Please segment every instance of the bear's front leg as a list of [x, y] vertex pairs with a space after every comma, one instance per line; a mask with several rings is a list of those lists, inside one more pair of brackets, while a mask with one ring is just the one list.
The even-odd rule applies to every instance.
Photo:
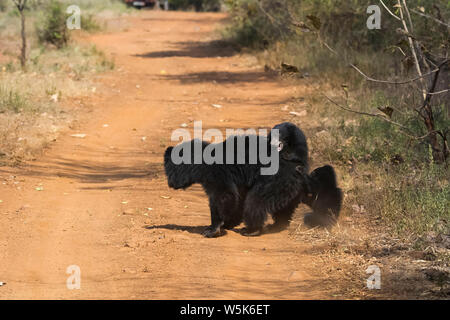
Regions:
[[220, 214], [220, 209], [219, 211], [220, 204], [215, 197], [211, 196], [209, 201], [210, 203], [211, 221], [211, 225], [205, 229], [203, 233], [201, 234], [205, 237], [210, 238], [221, 236], [223, 234], [222, 227], [224, 224], [224, 222]]

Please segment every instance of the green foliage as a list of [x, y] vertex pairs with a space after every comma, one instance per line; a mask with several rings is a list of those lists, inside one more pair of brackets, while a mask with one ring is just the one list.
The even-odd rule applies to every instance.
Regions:
[[0, 12], [5, 12], [8, 8], [8, 1], [10, 0], [0, 0]]
[[[351, 97], [352, 109], [378, 114], [395, 122], [403, 124], [404, 128], [389, 123], [381, 118], [354, 114], [344, 111], [330, 103], [325, 104], [321, 108], [317, 108], [323, 118], [335, 118], [335, 125], [326, 128], [333, 138], [323, 143], [315, 145], [326, 158], [344, 165], [350, 160], [367, 163], [379, 166], [406, 163], [410, 165], [417, 166], [430, 162], [429, 147], [426, 139], [414, 139], [409, 135], [413, 133], [423, 137], [427, 132], [421, 120], [416, 116], [416, 112], [402, 105], [402, 99], [394, 96], [390, 96], [390, 93], [382, 91], [371, 92], [364, 90]], [[436, 130], [444, 130], [450, 127], [450, 118], [446, 111], [444, 104], [434, 106]], [[381, 112], [379, 107], [393, 106], [391, 118]], [[334, 98], [334, 100], [344, 105], [343, 98]]]
[[[446, 234], [450, 231], [450, 213], [448, 206], [450, 195], [450, 172], [445, 166], [437, 165], [433, 162], [429, 146], [425, 139], [417, 141], [402, 133], [402, 129], [379, 118], [358, 115], [345, 112], [330, 103], [320, 104], [318, 100], [310, 102], [323, 119], [328, 119], [326, 123], [311, 133], [311, 150], [333, 164], [341, 168], [342, 172], [350, 176], [351, 186], [345, 190], [351, 202], [363, 205], [376, 215], [380, 215], [382, 219], [397, 235], [418, 238], [431, 232]], [[400, 101], [380, 90], [369, 95], [366, 89], [356, 97], [352, 96], [353, 105], [354, 109], [376, 113], [377, 107], [389, 105], [394, 106], [400, 105]], [[425, 128], [412, 111], [405, 109], [400, 112], [396, 107], [392, 115], [392, 120], [403, 123], [413, 132], [426, 133]], [[450, 121], [444, 105], [434, 107], [438, 119], [437, 128], [450, 128]], [[315, 133], [325, 129], [328, 134], [325, 140]], [[339, 98], [334, 98], [338, 102], [344, 104]]]
[[233, 21], [225, 31], [225, 35], [228, 39], [233, 40], [238, 44], [245, 47], [262, 48], [276, 41], [281, 40], [292, 33], [289, 28], [291, 27], [285, 23], [288, 21], [288, 11], [286, 5], [279, 1], [264, 2], [263, 6], [272, 19], [266, 14], [261, 9], [256, 0], [224, 0], [230, 12]]
[[[407, 43], [399, 43], [403, 36], [393, 31], [400, 27], [399, 23], [379, 4], [381, 8], [381, 30], [370, 30], [365, 26], [368, 15], [366, 11], [368, 6], [374, 4], [371, 0], [305, 0], [301, 1], [293, 0], [224, 0], [233, 18], [231, 28], [236, 36], [235, 40], [245, 46], [248, 45], [247, 40], [252, 40], [251, 45], [258, 47], [265, 41], [291, 40], [295, 37], [303, 37], [304, 33], [294, 29], [289, 24], [292, 17], [296, 22], [301, 22], [311, 25], [320, 25], [320, 35], [333, 44], [339, 43], [347, 47], [362, 50], [368, 49], [375, 50], [382, 50], [393, 44], [397, 44], [407, 51]], [[426, 44], [435, 48], [441, 45], [449, 45], [448, 31], [442, 30], [443, 26], [416, 14], [412, 14], [412, 19], [415, 27], [414, 34], [427, 39]], [[434, 16], [440, 16], [442, 21], [448, 21], [450, 9], [449, 1], [443, 0], [429, 1], [419, 0], [409, 0], [408, 4], [410, 8], [423, 11]], [[395, 12], [396, 0], [385, 0], [385, 4]]]
[[64, 47], [69, 43], [70, 35], [66, 23], [68, 16], [69, 15], [65, 12], [65, 8], [60, 1], [55, 0], [51, 0], [45, 7], [44, 12], [44, 17], [37, 23], [36, 28], [37, 33], [40, 43], [46, 43], [51, 44], [55, 46], [59, 49]]
[[102, 28], [98, 22], [96, 20], [92, 14], [82, 14], [81, 17], [81, 28], [86, 31], [89, 32], [97, 32], [101, 30]]
[[0, 87], [0, 112], [12, 111], [16, 113], [20, 112], [28, 106], [28, 100], [22, 95], [18, 92], [13, 90], [10, 90], [5, 87]]
[[96, 68], [98, 72], [100, 72], [112, 70], [115, 68], [115, 64], [114, 60], [111, 59], [106, 56], [104, 52], [100, 50], [94, 45], [92, 45], [88, 51], [84, 53], [85, 55], [90, 56], [95, 58], [96, 62]]
[[169, 0], [169, 3], [172, 8], [179, 10], [185, 10], [194, 9], [197, 11], [216, 11], [220, 10], [221, 5], [221, 1], [219, 0]]
[[[345, 94], [339, 97], [341, 84], [348, 84], [350, 97], [348, 101], [350, 109], [372, 113], [379, 113], [379, 107], [393, 107], [392, 120], [403, 125], [412, 135], [421, 136], [428, 132], [414, 109], [421, 105], [420, 93], [415, 84], [400, 86], [374, 84], [362, 80], [361, 75], [349, 69], [343, 61], [343, 57], [356, 65], [367, 74], [378, 79], [390, 79], [395, 73], [396, 79], [406, 79], [416, 75], [409, 58], [400, 54], [400, 50], [410, 56], [410, 50], [404, 36], [394, 31], [399, 27], [398, 22], [382, 8], [382, 30], [368, 30], [365, 25], [367, 17], [365, 10], [370, 3], [365, 1], [321, 1], [305, 0], [298, 2], [287, 0], [279, 2], [285, 4], [296, 22], [306, 24], [313, 30], [320, 25], [319, 37], [334, 47], [342, 56], [334, 55], [317, 40], [317, 34], [294, 28], [281, 33], [268, 14], [276, 21], [283, 21], [275, 11], [271, 10], [266, 1], [262, 1], [264, 12], [260, 9], [249, 15], [250, 10], [239, 13], [244, 7], [231, 8], [233, 17], [231, 29], [235, 35], [265, 21], [266, 27], [251, 30], [258, 36], [252, 46], [258, 48], [263, 47], [263, 41], [269, 42], [263, 56], [266, 63], [276, 69], [283, 62], [290, 63], [313, 75], [315, 85], [319, 83], [320, 91], [329, 93], [330, 86], [335, 89], [333, 99], [345, 106]], [[449, 172], [445, 165], [434, 164], [428, 139], [413, 139], [404, 133], [404, 129], [376, 117], [363, 116], [344, 111], [323, 99], [310, 97], [311, 112], [320, 114], [321, 124], [311, 131], [311, 150], [341, 169], [348, 184], [345, 191], [349, 202], [364, 205], [373, 214], [377, 215], [399, 235], [417, 237], [433, 232], [447, 235], [450, 231], [448, 204], [450, 197]], [[445, 56], [449, 46], [448, 30], [431, 20], [412, 13], [414, 35], [423, 39], [423, 49], [427, 54], [431, 51]], [[450, 16], [450, 7], [446, 1], [411, 1], [408, 7], [440, 18], [444, 23]], [[435, 128], [444, 132], [450, 127], [448, 103], [444, 95], [442, 100], [438, 95], [432, 98]], [[448, 68], [441, 75], [442, 89], [448, 87]], [[237, 37], [233, 38], [243, 45], [249, 45]], [[385, 1], [391, 9], [395, 1]], [[246, 0], [250, 7], [257, 1]], [[236, 5], [240, 1], [229, 0]]]
[[82, 14], [88, 13], [96, 15], [103, 11], [112, 11], [120, 13], [120, 12], [124, 12], [129, 10], [124, 1], [122, 0], [100, 0], [102, 1], [96, 0], [59, 0], [63, 3], [65, 7], [72, 5], [76, 5], [80, 7], [82, 11]]
[[431, 231], [444, 234], [450, 233], [450, 213], [448, 206], [450, 197], [449, 174], [443, 167], [431, 165], [420, 169], [405, 166], [393, 174], [396, 176], [386, 180], [387, 184], [383, 188], [381, 212], [382, 218], [393, 227], [400, 235], [413, 233], [418, 235], [422, 235]]
[[[390, 15], [380, 4], [381, 14], [381, 30], [369, 30], [366, 25], [367, 7], [373, 3], [369, 0], [299, 0], [225, 0], [233, 19], [223, 35], [243, 46], [265, 50], [264, 55], [265, 64], [277, 70], [282, 62], [288, 63], [317, 76], [315, 80], [324, 82], [338, 89], [344, 81], [349, 86], [351, 94], [364, 103], [350, 103], [353, 109], [372, 113], [382, 106], [394, 106], [396, 110], [393, 120], [405, 126], [412, 135], [421, 136], [427, 133], [422, 120], [413, 108], [419, 107], [423, 98], [414, 83], [405, 86], [377, 85], [363, 81], [363, 77], [354, 70], [349, 70], [347, 62], [351, 62], [373, 78], [380, 79], [406, 79], [417, 76], [407, 38], [396, 29], [401, 29], [401, 23]], [[343, 150], [339, 154], [331, 155], [335, 158], [353, 156], [359, 158], [366, 156], [378, 161], [392, 157], [400, 151], [405, 151], [405, 158], [420, 161], [429, 161], [427, 140], [412, 141], [404, 136], [399, 128], [378, 118], [363, 118], [354, 132], [344, 126], [333, 136], [356, 137], [357, 149], [352, 149], [352, 143], [339, 148], [340, 141], [336, 141], [336, 145], [332, 152], [336, 153], [336, 149]], [[426, 64], [436, 63], [448, 54], [450, 45], [448, 28], [411, 11], [424, 12], [446, 22], [450, 17], [450, 6], [448, 1], [440, 0], [433, 1], [409, 0], [408, 3], [414, 28], [411, 32], [421, 40], [421, 50], [429, 62], [423, 62], [422, 71], [427, 72]], [[444, 95], [432, 98], [435, 128], [444, 132], [449, 127], [448, 110], [449, 104]], [[440, 90], [448, 88], [448, 69], [441, 73]], [[385, 0], [386, 5], [397, 15], [396, 0]], [[324, 45], [323, 40], [340, 54], [334, 54]], [[371, 142], [369, 137], [376, 137]]]

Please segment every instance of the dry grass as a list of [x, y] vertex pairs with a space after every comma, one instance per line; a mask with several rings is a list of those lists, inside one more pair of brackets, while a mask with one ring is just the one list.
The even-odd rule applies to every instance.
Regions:
[[[344, 208], [342, 217], [336, 227], [329, 231], [321, 229], [304, 229], [301, 215], [296, 216], [291, 224], [289, 231], [290, 237], [298, 241], [312, 244], [314, 248], [312, 253], [320, 258], [317, 270], [324, 270], [321, 275], [327, 287], [334, 294], [329, 298], [344, 299], [437, 299], [448, 298], [450, 294], [450, 285], [448, 281], [450, 270], [448, 263], [448, 246], [450, 242], [450, 238], [442, 239], [424, 250], [418, 250], [412, 247], [410, 239], [405, 238], [393, 237], [391, 232], [380, 219], [376, 219], [368, 213], [356, 213]], [[371, 274], [366, 272], [367, 268], [372, 265], [379, 267], [381, 272], [381, 290], [368, 289], [366, 283], [367, 279]]]
[[[448, 203], [450, 197], [449, 176], [448, 170], [432, 163], [421, 164], [416, 160], [426, 156], [426, 150], [415, 149], [401, 136], [394, 139], [390, 137], [391, 130], [382, 123], [374, 123], [357, 115], [344, 113], [327, 103], [321, 94], [338, 95], [339, 91], [331, 89], [328, 85], [313, 78], [299, 80], [291, 79], [285, 81], [301, 81], [302, 90], [294, 96], [286, 111], [307, 112], [307, 117], [292, 117], [292, 121], [305, 129], [313, 163], [312, 168], [327, 163], [335, 167], [344, 196], [342, 215], [338, 225], [333, 230], [304, 229], [301, 217], [296, 217], [291, 226], [290, 235], [298, 241], [314, 244], [315, 252], [329, 268], [323, 276], [332, 291], [337, 293], [334, 298], [390, 298], [394, 299], [409, 298], [441, 299], [450, 297], [450, 237]], [[370, 290], [366, 288], [366, 270], [369, 265], [377, 265], [382, 271], [382, 290]], [[365, 91], [365, 96], [358, 99], [372, 99], [371, 91]]]
[[[285, 81], [298, 83], [300, 89], [293, 93], [292, 101], [282, 108], [287, 112], [294, 111], [304, 116], [294, 116], [288, 119], [306, 130], [313, 168], [323, 164], [330, 164], [335, 167], [344, 196], [342, 215], [338, 226], [329, 232], [325, 230], [304, 230], [301, 217], [296, 217], [289, 232], [296, 240], [315, 244], [316, 253], [329, 268], [322, 278], [328, 280], [330, 290], [338, 292], [335, 298], [409, 298], [440, 299], [450, 297], [450, 213], [447, 208], [450, 197], [450, 173], [445, 166], [433, 164], [428, 144], [410, 140], [396, 128], [381, 120], [345, 112], [328, 102], [324, 94], [342, 103], [345, 95], [341, 87], [344, 82], [349, 88], [349, 102], [355, 109], [373, 112], [381, 105], [393, 105], [401, 108], [394, 113], [394, 120], [403, 121], [415, 129], [421, 124], [405, 120], [411, 116], [403, 99], [412, 89], [390, 91], [372, 87], [342, 68], [333, 68], [334, 60], [326, 61], [319, 57], [320, 67], [315, 66], [318, 61], [312, 53], [297, 48], [303, 55], [293, 56], [293, 48], [287, 49], [280, 44], [257, 54], [259, 62], [273, 70], [279, 68], [280, 62], [285, 61], [300, 67], [300, 74], [307, 77], [283, 77]], [[382, 290], [367, 290], [365, 281], [369, 276], [365, 271], [370, 264], [379, 266], [382, 273]], [[449, 121], [444, 112], [440, 112], [442, 126]], [[359, 61], [366, 61], [368, 57], [359, 56]], [[436, 110], [445, 107], [437, 105]]]
[[[80, 45], [73, 41], [65, 48], [58, 50], [52, 47], [46, 47], [38, 44], [36, 32], [33, 26], [43, 14], [38, 10], [27, 12], [28, 61], [26, 71], [22, 70], [18, 62], [19, 44], [19, 20], [11, 7], [4, 12], [0, 12], [0, 164], [15, 164], [23, 160], [32, 159], [44, 148], [58, 137], [59, 133], [69, 127], [76, 118], [79, 106], [73, 103], [74, 97], [84, 97], [90, 95], [95, 90], [93, 80], [96, 74], [114, 69], [114, 61], [108, 57], [94, 46]], [[106, 17], [116, 16], [121, 13], [122, 6], [105, 11], [97, 10], [93, 2], [82, 1], [80, 4], [88, 6], [92, 13], [97, 13], [99, 22]]]
[[[93, 86], [91, 79], [95, 73], [106, 70], [101, 65], [104, 58], [92, 55], [89, 48], [73, 47], [66, 52], [52, 51], [42, 53], [39, 58], [39, 62], [30, 66], [28, 71], [14, 70], [18, 67], [14, 64], [1, 67], [0, 78], [0, 138], [0, 151], [2, 155], [0, 161], [4, 163], [16, 163], [22, 160], [32, 158], [50, 142], [56, 139], [60, 131], [69, 126], [75, 117], [75, 111], [72, 107], [72, 98], [76, 96], [87, 96], [92, 92]], [[85, 59], [82, 58], [83, 52], [89, 56]]]

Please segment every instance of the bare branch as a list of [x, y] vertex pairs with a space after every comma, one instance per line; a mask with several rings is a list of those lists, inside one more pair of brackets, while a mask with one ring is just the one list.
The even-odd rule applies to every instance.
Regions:
[[[356, 66], [352, 63], [348, 63], [348, 65], [354, 69], [359, 73], [368, 81], [380, 83], [390, 84], [394, 84], [399, 85], [411, 83], [424, 78], [438, 71], [439, 67], [427, 73], [411, 79], [402, 81], [397, 81], [381, 80], [372, 78], [367, 75]], [[325, 42], [320, 39], [318, 40], [330, 51], [334, 54], [343, 57], [339, 53], [332, 48]]]
[[340, 56], [340, 54], [328, 45], [326, 42], [322, 41], [321, 40], [322, 39], [318, 39], [322, 42], [321, 43], [325, 45], [325, 47], [333, 53], [338, 56]]
[[269, 20], [273, 26], [277, 28], [280, 33], [280, 35], [283, 35], [284, 32], [281, 29], [275, 18], [268, 13], [263, 7], [261, 2], [260, 1], [256, 1], [260, 10], [262, 11], [264, 15], [266, 15]]
[[398, 16], [393, 13], [392, 12], [384, 3], [382, 0], [379, 0], [383, 6], [390, 14], [391, 15], [398, 20], [401, 21], [401, 20]]
[[424, 13], [417, 11], [413, 9], [410, 9], [410, 11], [414, 12], [414, 13], [424, 17], [432, 20], [439, 24], [446, 26], [448, 28], [450, 28], [450, 25], [430, 15], [428, 15]]
[[433, 95], [436, 95], [444, 93], [450, 91], [450, 89], [446, 89], [439, 91], [434, 91], [436, 87], [438, 78], [442, 67], [450, 61], [446, 58], [445, 60], [441, 62], [438, 66], [431, 85], [429, 92], [426, 92], [426, 96], [424, 100], [424, 102], [421, 108], [420, 109], [416, 109], [414, 110], [418, 111], [421, 116], [423, 116], [421, 112], [430, 102], [431, 99]]
[[412, 134], [410, 129], [401, 124], [390, 119], [380, 114], [377, 114], [360, 111], [354, 110], [350, 108], [343, 106], [335, 101], [324, 94], [322, 93], [323, 96], [332, 103], [342, 109], [346, 111], [362, 115], [373, 117], [375, 117], [383, 120], [402, 129], [400, 132], [413, 139], [418, 140], [422, 140], [426, 138], [430, 135], [438, 132], [437, 130], [429, 132], [426, 134], [422, 136], [416, 136]]
[[[409, 35], [408, 37], [408, 41], [412, 55], [413, 55], [415, 67], [419, 77], [422, 77], [422, 70], [421, 70], [419, 62], [413, 40]], [[400, 16], [404, 31], [408, 34], [410, 33], [406, 24], [403, 13], [403, 6], [401, 5], [400, 0], [397, 0], [399, 7]], [[420, 82], [422, 86], [423, 93], [423, 97], [425, 100], [426, 95], [425, 82], [424, 84], [423, 78], [420, 78]], [[403, 0], [403, 4], [405, 8], [406, 11], [407, 9], [405, 0]]]
[[12, 0], [18, 9], [19, 11], [23, 11], [25, 8], [27, 0]]
[[427, 95], [437, 95], [442, 94], [448, 92], [450, 92], [450, 89], [446, 89], [442, 90], [434, 92], [426, 92]]
[[445, 65], [448, 61], [449, 60], [445, 60], [439, 65], [438, 70], [434, 75], [434, 78], [430, 88], [429, 92], [425, 97], [423, 106], [425, 107], [426, 105], [430, 103], [433, 93], [435, 93], [435, 89], [437, 84], [441, 69], [441, 67]]
[[414, 34], [414, 30], [412, 20], [410, 15], [409, 10], [406, 4], [406, 1], [405, 0], [401, 0], [403, 1], [403, 4], [405, 9], [406, 15], [407, 16], [410, 27], [410, 31], [413, 35]]
[[[435, 69], [427, 73], [423, 74], [420, 72], [419, 76], [414, 78], [402, 81], [395, 81], [383, 80], [375, 79], [367, 75], [362, 71], [355, 65], [351, 63], [347, 62], [350, 67], [351, 67], [359, 73], [368, 81], [380, 83], [389, 84], [401, 85], [411, 83], [420, 80], [423, 82], [423, 78], [433, 74], [439, 70], [439, 68], [435, 68]], [[324, 41], [321, 39], [319, 34], [317, 33], [319, 42], [323, 45], [331, 52], [337, 56], [341, 57], [346, 60], [342, 55], [335, 50]], [[291, 24], [297, 27], [301, 27], [301, 23], [295, 22], [297, 21], [292, 21]], [[421, 90], [425, 98], [426, 90], [422, 89]], [[416, 54], [413, 46], [412, 51], [414, 55]], [[410, 37], [407, 38], [412, 41]], [[402, 50], [400, 51], [404, 54]], [[419, 68], [418, 70], [420, 70], [420, 66]], [[416, 67], [417, 69], [417, 64]]]
[[387, 48], [394, 48], [399, 50], [404, 57], [406, 57], [406, 54], [401, 47], [394, 45], [391, 46]]
[[444, 90], [433, 92], [428, 92], [427, 95], [436, 95], [448, 92], [450, 91], [450, 89], [446, 89]]
[[[415, 46], [417, 55], [418, 55], [420, 59], [418, 60], [422, 60], [423, 64], [426, 68], [427, 71], [430, 71], [430, 67], [425, 56], [423, 54], [421, 47], [417, 38], [413, 38], [412, 40]], [[409, 9], [406, 3], [406, 0], [403, 0], [403, 4], [408, 20], [410, 26], [410, 30], [413, 35], [414, 33], [414, 28], [413, 24], [409, 10]]]
[[400, 81], [396, 81], [380, 80], [372, 78], [363, 73], [361, 70], [354, 65], [353, 64], [349, 64], [350, 66], [358, 72], [367, 80], [373, 82], [389, 84], [397, 84], [399, 85], [411, 83], [424, 78], [438, 71], [439, 70], [438, 68], [420, 76], [408, 80]]

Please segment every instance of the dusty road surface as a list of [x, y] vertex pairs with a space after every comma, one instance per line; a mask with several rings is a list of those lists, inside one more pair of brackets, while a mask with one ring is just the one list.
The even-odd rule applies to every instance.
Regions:
[[[15, 168], [0, 167], [0, 281], [7, 283], [0, 288], [0, 298], [63, 299], [81, 298], [162, 299], [298, 299], [332, 298], [333, 285], [326, 282], [320, 271], [324, 267], [315, 256], [313, 245], [293, 240], [286, 231], [249, 238], [231, 230], [221, 238], [207, 239], [200, 234], [210, 221], [207, 199], [199, 186], [185, 191], [169, 190], [163, 171], [162, 156], [166, 147], [175, 143], [170, 141], [172, 131], [186, 124], [191, 131], [195, 120], [203, 120], [203, 128], [269, 128], [287, 117], [280, 107], [292, 97], [293, 88], [268, 75], [248, 57], [236, 55], [232, 50], [214, 41], [214, 32], [225, 17], [221, 14], [167, 13], [149, 11], [128, 19], [128, 27], [121, 31], [95, 35], [88, 40], [115, 57], [116, 69], [98, 79], [95, 95], [83, 98], [92, 106], [90, 114], [76, 128], [60, 137], [38, 159]], [[81, 274], [81, 290], [68, 290], [66, 284], [67, 268], [72, 265], [80, 266]], [[85, 134], [85, 138], [75, 138], [72, 134]]]

